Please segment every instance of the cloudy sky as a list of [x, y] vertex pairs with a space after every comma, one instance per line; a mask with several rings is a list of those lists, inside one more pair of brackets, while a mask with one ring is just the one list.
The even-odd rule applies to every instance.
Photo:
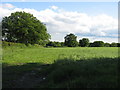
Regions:
[[8, 16], [12, 13], [18, 11], [23, 11], [28, 12], [34, 15], [38, 19], [42, 22], [46, 24], [48, 32], [50, 33], [52, 37], [51, 38], [52, 41], [64, 41], [64, 38], [67, 34], [72, 33], [73, 33], [78, 36], [77, 37], [78, 40], [84, 38], [89, 38], [91, 42], [101, 40], [105, 42], [118, 42], [118, 3], [116, 2], [2, 2], [2, 4], [0, 7], [0, 12], [2, 12], [2, 14], [0, 14], [0, 21], [4, 16]]

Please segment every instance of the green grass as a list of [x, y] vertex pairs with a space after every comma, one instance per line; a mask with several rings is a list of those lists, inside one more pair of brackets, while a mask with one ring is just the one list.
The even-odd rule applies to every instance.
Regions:
[[14, 65], [18, 64], [31, 63], [39, 63], [37, 62], [43, 63], [50, 64], [54, 62], [54, 60], [67, 58], [71, 58], [77, 60], [83, 59], [96, 58], [105, 57], [114, 58], [118, 57], [118, 48], [116, 47], [84, 47], [68, 48], [49, 48], [35, 47], [29, 48], [31, 47], [22, 48], [10, 47], [6, 47], [8, 48], [3, 48], [3, 55], [2, 60], [3, 58], [3, 63], [12, 64], [16, 64]]
[[74, 61], [69, 59], [59, 60], [55, 62], [50, 66], [47, 68], [43, 69], [42, 74], [44, 74], [45, 77], [46, 75], [46, 81], [45, 79], [44, 83], [38, 85], [39, 88], [72, 88], [114, 88], [118, 87], [118, 58], [112, 58], [114, 59], [108, 58], [98, 58], [100, 59], [92, 58], [94, 59], [90, 59], [79, 61]]
[[[46, 48], [37, 46], [23, 47], [21, 45], [17, 47], [15, 46], [9, 46], [3, 47], [2, 59], [3, 65], [3, 87], [13, 88], [14, 87], [30, 87], [47, 88], [64, 88], [62, 87], [69, 88], [76, 88], [74, 87], [83, 88], [94, 88], [107, 87], [109, 88], [114, 87], [112, 88], [117, 87], [118, 83], [117, 81], [118, 79], [118, 60], [119, 62], [118, 55], [118, 47], [78, 47], [72, 48], [67, 47], [61, 48]], [[39, 80], [40, 79], [45, 77], [46, 79], [41, 82], [37, 82], [37, 79]], [[31, 75], [34, 70], [35, 74], [36, 75]], [[44, 64], [51, 64], [49, 65], [45, 65], [44, 67]], [[32, 82], [36, 82], [37, 83], [34, 83]], [[23, 81], [20, 80], [23, 79]], [[25, 75], [27, 74], [28, 76]]]

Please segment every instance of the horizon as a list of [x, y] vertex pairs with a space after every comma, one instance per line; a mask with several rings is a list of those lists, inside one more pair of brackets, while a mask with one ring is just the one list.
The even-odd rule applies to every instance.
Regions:
[[77, 41], [83, 38], [89, 38], [90, 42], [98, 41], [102, 41], [110, 43], [114, 42], [118, 43], [118, 3], [116, 2], [3, 2], [1, 8], [0, 6], [0, 11], [3, 12], [1, 16], [0, 15], [0, 20], [2, 20], [2, 17], [7, 16], [8, 16], [12, 13], [18, 11], [25, 11], [25, 12], [33, 14], [37, 19], [46, 24], [47, 30], [48, 32], [51, 36], [51, 41], [56, 41], [63, 42], [64, 40], [64, 38], [67, 34], [72, 33], [76, 35], [77, 37]]

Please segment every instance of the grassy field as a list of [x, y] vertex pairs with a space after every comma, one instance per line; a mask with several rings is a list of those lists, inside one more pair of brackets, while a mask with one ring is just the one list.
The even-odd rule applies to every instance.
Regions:
[[10, 47], [4, 47], [3, 50], [3, 58], [2, 56], [3, 62], [3, 87], [9, 87], [14, 88], [18, 87], [27, 88], [37, 88], [35, 87], [42, 88], [63, 88], [61, 87], [70, 88], [76, 88], [74, 87], [83, 88], [93, 88], [110, 87], [108, 88], [114, 87], [112, 88], [117, 87], [118, 83], [118, 47], [80, 47], [70, 48], [66, 47], [62, 48], [53, 48], [33, 47], [14, 47], [8, 46]]
[[33, 63], [37, 63], [39, 62], [41, 63], [50, 64], [54, 62], [54, 60], [60, 59], [69, 58], [77, 60], [83, 59], [98, 58], [103, 57], [110, 58], [114, 58], [118, 57], [118, 48], [116, 47], [85, 47], [69, 48], [42, 48], [36, 47], [28, 48], [30, 47], [26, 48], [21, 48], [17, 47], [19, 48], [13, 47], [8, 47], [3, 49], [3, 55], [2, 60], [3, 58], [3, 63], [13, 64], [17, 65], [15, 64]]

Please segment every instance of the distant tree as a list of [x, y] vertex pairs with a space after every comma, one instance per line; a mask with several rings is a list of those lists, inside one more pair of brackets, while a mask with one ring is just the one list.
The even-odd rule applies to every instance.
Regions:
[[106, 47], [110, 47], [110, 44], [108, 43], [104, 43], [105, 48]]
[[61, 47], [61, 43], [59, 42], [54, 42], [54, 47]]
[[78, 43], [76, 39], [77, 39], [77, 35], [76, 37], [75, 35], [71, 33], [67, 35], [66, 35], [64, 39], [65, 39], [65, 46], [71, 47], [75, 47], [78, 46]]
[[57, 42], [53, 41], [55, 42], [50, 41], [50, 42], [46, 44], [46, 47], [50, 46], [51, 47], [61, 47], [61, 43], [59, 42]]
[[61, 41], [61, 47], [64, 47], [65, 46], [63, 41], [62, 43]]
[[117, 47], [117, 43], [113, 42], [109, 45], [112, 47]]
[[94, 45], [95, 44], [91, 43], [90, 42], [89, 47], [94, 47]]
[[120, 47], [120, 43], [117, 43], [117, 47]]
[[48, 46], [52, 47], [56, 46], [53, 44], [55, 43], [51, 41], [46, 44], [47, 48]]
[[93, 44], [94, 47], [104, 47], [104, 42], [102, 41], [94, 41]]
[[44, 45], [49, 41], [50, 37], [50, 36], [47, 32], [46, 26], [42, 23], [35, 17], [32, 14], [24, 12], [14, 12], [16, 13], [11, 13], [11, 15], [7, 17], [4, 17], [2, 20], [2, 30], [3, 40], [11, 42], [17, 42], [26, 44], [30, 43], [28, 44], [40, 44]]
[[84, 47], [88, 47], [90, 43], [89, 44], [89, 39], [88, 38], [84, 38], [80, 40], [79, 41], [79, 46]]

